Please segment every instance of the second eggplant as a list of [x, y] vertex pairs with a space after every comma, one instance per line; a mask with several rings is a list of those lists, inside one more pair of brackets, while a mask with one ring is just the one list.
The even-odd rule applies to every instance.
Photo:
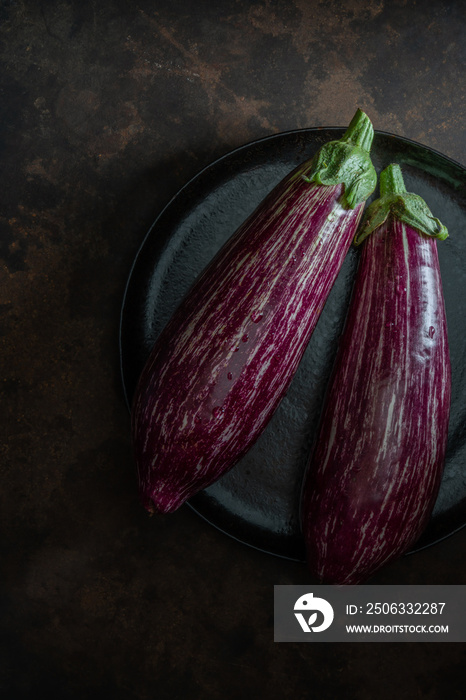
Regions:
[[363, 245], [350, 307], [327, 394], [314, 451], [306, 473], [301, 504], [301, 519], [310, 570], [325, 584], [358, 584], [411, 547], [426, 527], [438, 493], [444, 464], [450, 408], [451, 378], [446, 319], [436, 241], [447, 237], [447, 230], [433, 215], [419, 195], [406, 193], [400, 166], [392, 164], [382, 172], [380, 179], [381, 197], [370, 206], [355, 242]]

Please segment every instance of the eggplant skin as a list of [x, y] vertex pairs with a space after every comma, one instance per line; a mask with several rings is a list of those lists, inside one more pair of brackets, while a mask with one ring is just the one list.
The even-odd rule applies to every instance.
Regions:
[[436, 241], [391, 216], [366, 241], [362, 250], [351, 303], [326, 397], [317, 438], [304, 481], [301, 505], [301, 517], [309, 567], [322, 583], [342, 585], [361, 583], [388, 562], [401, 555], [417, 540], [427, 524], [439, 490], [446, 450], [451, 392], [451, 379], [446, 320]]
[[351, 208], [342, 207], [344, 188], [342, 184], [324, 186], [306, 182], [303, 177], [310, 166], [309, 161], [300, 166], [275, 188], [223, 247], [194, 285], [156, 342], [139, 380], [132, 406], [132, 433], [140, 496], [143, 506], [151, 512], [171, 512], [199, 491], [211, 484], [235, 464], [261, 433], [287, 389], [297, 367], [357, 229], [364, 201]]

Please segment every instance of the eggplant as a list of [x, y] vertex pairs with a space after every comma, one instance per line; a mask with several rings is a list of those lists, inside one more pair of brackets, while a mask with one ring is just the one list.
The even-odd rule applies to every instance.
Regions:
[[406, 192], [400, 167], [392, 163], [380, 175], [380, 198], [370, 205], [355, 239], [356, 246], [363, 243], [350, 305], [325, 398], [316, 440], [305, 474], [301, 499], [301, 521], [309, 569], [323, 583], [341, 585], [359, 584], [412, 546], [426, 527], [438, 493], [443, 470], [447, 440], [451, 389], [451, 378], [446, 319], [436, 240], [448, 237], [447, 229], [434, 217], [421, 197]]
[[369, 155], [374, 129], [367, 115], [358, 110], [342, 138], [328, 143], [279, 183], [225, 244], [196, 281], [156, 341], [138, 382], [132, 406], [132, 433], [140, 496], [143, 506], [150, 512], [171, 513], [199, 491], [210, 485], [234, 465], [262, 432], [287, 389], [357, 229], [365, 201], [376, 187], [376, 174]]

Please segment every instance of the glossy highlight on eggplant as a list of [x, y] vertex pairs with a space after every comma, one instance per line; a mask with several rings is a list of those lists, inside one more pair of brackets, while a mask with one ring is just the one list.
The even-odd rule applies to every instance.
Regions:
[[314, 450], [307, 469], [302, 492], [301, 517], [309, 568], [324, 584], [360, 584], [385, 564], [409, 549], [425, 529], [437, 497], [443, 470], [448, 432], [451, 389], [451, 376], [446, 319], [436, 240], [445, 238], [449, 234], [419, 197], [406, 193], [400, 168], [393, 164], [381, 173], [380, 185], [381, 197], [370, 206], [356, 238], [356, 244], [364, 241], [351, 302], [325, 401]]
[[303, 163], [274, 189], [223, 247], [197, 280], [157, 340], [139, 380], [132, 405], [132, 432], [140, 495], [144, 507], [151, 512], [171, 512], [196, 493], [211, 484], [236, 463], [264, 429], [289, 385], [356, 231], [365, 201], [375, 187], [376, 177], [369, 155], [373, 134], [372, 126], [367, 116], [359, 110], [341, 140], [325, 144], [325, 160], [317, 169], [315, 158]]

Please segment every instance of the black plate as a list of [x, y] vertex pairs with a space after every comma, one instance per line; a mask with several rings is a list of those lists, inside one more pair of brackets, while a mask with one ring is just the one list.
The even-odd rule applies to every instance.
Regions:
[[[314, 154], [321, 145], [342, 135], [344, 130], [332, 127], [293, 131], [275, 135], [241, 147], [214, 162], [184, 186], [161, 213], [147, 234], [132, 266], [122, 306], [120, 334], [121, 371], [126, 398], [129, 406], [140, 373], [156, 338], [197, 276], [221, 246], [271, 189], [294, 167]], [[272, 554], [296, 560], [304, 560], [304, 547], [299, 527], [298, 506], [302, 475], [317, 423], [324, 393], [344, 320], [359, 252], [351, 250], [328, 300], [297, 373], [286, 396], [263, 434], [246, 456], [222, 479], [192, 499], [189, 504], [197, 513], [222, 531], [246, 544]], [[422, 195], [434, 213], [449, 229], [450, 237], [438, 245], [448, 322], [453, 379], [453, 391], [448, 450], [443, 482], [431, 521], [415, 550], [436, 542], [463, 526], [466, 519], [466, 169], [441, 154], [409, 140], [376, 131], [371, 157], [378, 172], [392, 162], [400, 163], [408, 190]]]

